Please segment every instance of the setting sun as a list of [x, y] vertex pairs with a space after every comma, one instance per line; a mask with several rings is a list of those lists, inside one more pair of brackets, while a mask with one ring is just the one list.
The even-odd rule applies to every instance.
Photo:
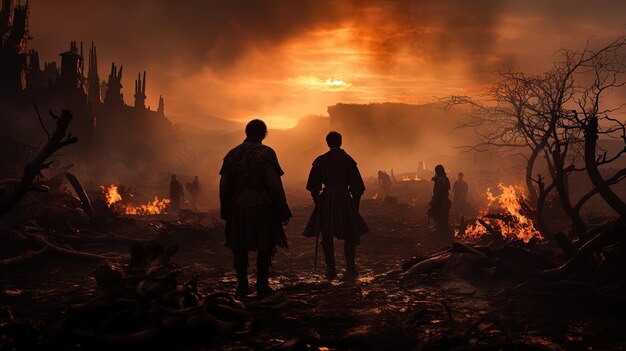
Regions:
[[345, 82], [341, 80], [331, 79], [330, 78], [326, 81], [326, 85], [333, 86], [345, 86], [346, 84]]

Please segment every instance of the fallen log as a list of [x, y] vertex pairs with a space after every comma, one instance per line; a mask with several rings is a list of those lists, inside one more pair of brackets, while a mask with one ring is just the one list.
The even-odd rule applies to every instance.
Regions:
[[479, 218], [477, 218], [477, 220], [487, 231], [491, 236], [493, 239], [497, 240], [501, 240], [503, 239], [501, 233], [500, 233], [496, 230], [488, 223], [483, 219]]
[[577, 251], [577, 249], [567, 237], [565, 233], [561, 231], [559, 232], [558, 232], [553, 235], [553, 239], [566, 255], [569, 258], [575, 255]]
[[539, 277], [543, 279], [557, 279], [562, 278], [571, 274], [593, 254], [605, 247], [624, 239], [623, 234], [624, 226], [620, 224], [623, 220], [618, 220], [613, 227], [609, 230], [604, 231], [596, 235], [582, 246], [569, 260], [559, 267], [554, 269], [545, 270], [539, 273]]
[[8, 266], [25, 262], [30, 260], [36, 257], [40, 256], [49, 250], [49, 247], [44, 247], [37, 250], [28, 250], [20, 255], [13, 257], [5, 259], [0, 260], [0, 267], [4, 266]]
[[429, 258], [417, 263], [407, 271], [400, 276], [405, 277], [411, 277], [420, 274], [425, 274], [432, 273], [443, 268], [446, 262], [453, 254], [446, 252]]
[[108, 255], [104, 255], [96, 254], [80, 251], [74, 249], [68, 248], [64, 248], [60, 246], [54, 244], [45, 239], [41, 234], [34, 235], [34, 239], [45, 247], [49, 248], [51, 251], [65, 255], [82, 258], [89, 259], [109, 260], [116, 259], [120, 259], [122, 256]]
[[509, 223], [514, 221], [515, 220], [514, 217], [513, 217], [509, 215], [495, 214], [486, 214], [482, 217], [487, 218], [500, 220], [508, 224]]
[[64, 174], [68, 180], [77, 194], [81, 202], [81, 206], [87, 215], [91, 217], [95, 216], [95, 212], [88, 196], [84, 189], [76, 177], [71, 173], [68, 172]]

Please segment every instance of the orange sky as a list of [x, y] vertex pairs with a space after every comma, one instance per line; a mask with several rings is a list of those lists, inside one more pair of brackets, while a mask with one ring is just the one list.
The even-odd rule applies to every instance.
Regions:
[[246, 120], [253, 116], [261, 116], [274, 128], [287, 128], [294, 125], [300, 117], [312, 114], [325, 114], [327, 106], [340, 102], [366, 103], [387, 101], [392, 102], [424, 103], [449, 94], [473, 94], [494, 80], [496, 70], [519, 69], [532, 72], [545, 68], [552, 61], [550, 55], [561, 46], [579, 48], [588, 37], [598, 44], [623, 34], [626, 14], [624, 2], [612, 1], [575, 1], [555, 0], [548, 3], [486, 0], [469, 2], [464, 0], [332, 1], [295, 1], [276, 0], [264, 2], [238, 0], [227, 2], [111, 1], [31, 0], [31, 48], [39, 49], [43, 60], [58, 59], [57, 53], [65, 50], [70, 40], [95, 41], [98, 46], [100, 78], [105, 80], [112, 60], [124, 65], [124, 94], [127, 102], [132, 102], [133, 80], [139, 70], [148, 70], [148, 104], [155, 108], [160, 94], [165, 97], [167, 115], [174, 121], [205, 128], [206, 115], [235, 120]]

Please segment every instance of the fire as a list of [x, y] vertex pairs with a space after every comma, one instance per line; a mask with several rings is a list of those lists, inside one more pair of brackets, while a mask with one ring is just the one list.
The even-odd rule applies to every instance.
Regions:
[[377, 200], [379, 198], [379, 194], [377, 193], [376, 192], [372, 198], [373, 200]]
[[[487, 189], [485, 194], [488, 201], [486, 208], [480, 211], [479, 219], [499, 230], [504, 238], [509, 241], [520, 240], [527, 243], [534, 239], [544, 239], [536, 228], [532, 220], [523, 213], [522, 204], [525, 198], [523, 189], [517, 186], [499, 183], [497, 188], [501, 191], [499, 195], [494, 195], [490, 188]], [[455, 231], [455, 237], [465, 237], [473, 239], [477, 239], [488, 233], [487, 229], [478, 220], [468, 226], [463, 234]], [[501, 218], [486, 218], [488, 214], [495, 214]]]
[[104, 186], [100, 186], [101, 191], [104, 193], [106, 200], [108, 206], [111, 207], [113, 204], [118, 202], [122, 200], [122, 198], [118, 191], [118, 187], [113, 184], [106, 188]]
[[162, 213], [169, 203], [170, 201], [169, 199], [165, 199], [159, 200], [157, 196], [155, 196], [154, 200], [145, 204], [140, 205], [136, 206], [129, 204], [124, 205], [125, 214], [132, 215], [153, 215]]
[[402, 182], [419, 181], [421, 181], [421, 178], [416, 174], [413, 178], [409, 178], [411, 177], [405, 175], [405, 176], [402, 177]]
[[[100, 186], [101, 190], [105, 196], [108, 207], [128, 215], [154, 215], [162, 213], [170, 202], [170, 199], [159, 199], [156, 195], [153, 201], [149, 201], [148, 203], [139, 205], [134, 205], [130, 203], [122, 203], [123, 198], [118, 190], [118, 186], [112, 184], [108, 187]], [[128, 197], [132, 197], [131, 193]]]

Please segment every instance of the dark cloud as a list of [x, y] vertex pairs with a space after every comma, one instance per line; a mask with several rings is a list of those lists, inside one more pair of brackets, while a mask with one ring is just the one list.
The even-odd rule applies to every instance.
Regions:
[[364, 44], [373, 51], [377, 60], [389, 62], [399, 52], [410, 51], [442, 60], [454, 55], [474, 56], [490, 52], [494, 42], [494, 31], [501, 6], [497, 0], [468, 1], [458, 0], [442, 2], [434, 0], [396, 1], [279, 0], [257, 1], [251, 0], [205, 1], [194, 0], [180, 1], [126, 1], [32, 0], [32, 33], [36, 39], [33, 43], [45, 50], [59, 50], [59, 46], [74, 38], [95, 41], [106, 50], [112, 50], [124, 60], [171, 62], [186, 62], [186, 68], [208, 65], [217, 70], [226, 69], [251, 50], [269, 50], [289, 39], [319, 28], [329, 28], [348, 23], [353, 24], [364, 37]]
[[[326, 106], [339, 102], [424, 102], [433, 97], [481, 88], [493, 81], [495, 70], [521, 69], [527, 72], [539, 72], [549, 66], [554, 57], [549, 56], [562, 46], [579, 49], [591, 35], [600, 43], [614, 38], [616, 32], [624, 34], [625, 1], [600, 0], [595, 2], [579, 0], [527, 1], [505, 0], [208, 0], [31, 0], [31, 47], [38, 49], [43, 60], [58, 60], [58, 53], [66, 49], [70, 40], [94, 41], [98, 46], [101, 79], [105, 77], [111, 60], [125, 65], [125, 97], [132, 97], [132, 79], [138, 71], [148, 70], [149, 104], [156, 105], [159, 93], [165, 95], [168, 115], [191, 121], [193, 115], [211, 114], [239, 120], [258, 113], [287, 116], [294, 119], [310, 113], [323, 113]], [[297, 83], [310, 77], [321, 83], [338, 73], [346, 75], [353, 88], [332, 94], [308, 89], [305, 83]], [[349, 39], [338, 39], [332, 31], [349, 27]], [[310, 53], [294, 55], [293, 48]], [[318, 37], [329, 33], [328, 43]]]

